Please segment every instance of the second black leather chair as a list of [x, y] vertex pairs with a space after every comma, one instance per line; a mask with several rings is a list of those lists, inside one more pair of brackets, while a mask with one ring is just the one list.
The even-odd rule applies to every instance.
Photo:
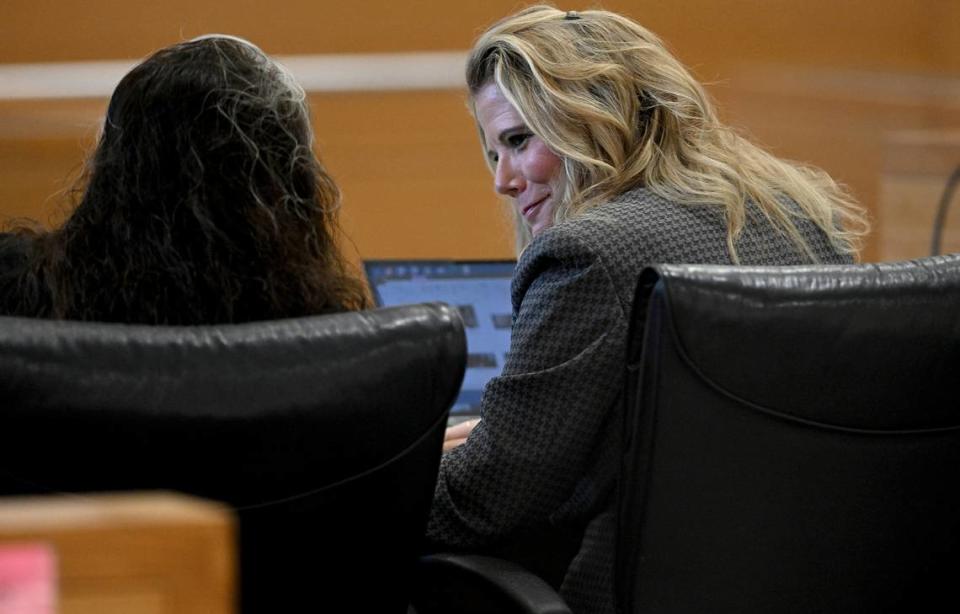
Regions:
[[[649, 614], [773, 612], [787, 614], [870, 612], [959, 611], [960, 599], [953, 583], [960, 574], [960, 349], [960, 255], [891, 264], [773, 268], [663, 266], [648, 270], [640, 282], [635, 307], [631, 354], [625, 361], [628, 377], [619, 499], [616, 580], [620, 613]], [[541, 580], [483, 557], [431, 556], [422, 566], [423, 592], [450, 599], [433, 611], [460, 612], [455, 582], [472, 590], [482, 587], [499, 612], [564, 612]]]
[[637, 333], [642, 333], [642, 355], [624, 465], [618, 586], [623, 611], [668, 614], [696, 611], [806, 613], [957, 611], [960, 603], [952, 583], [960, 573], [960, 403], [960, 256], [899, 263], [788, 269], [666, 266], [650, 272], [641, 283]]

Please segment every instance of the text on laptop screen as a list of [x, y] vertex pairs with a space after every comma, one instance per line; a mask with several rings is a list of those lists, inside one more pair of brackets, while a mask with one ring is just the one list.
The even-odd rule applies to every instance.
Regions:
[[511, 325], [510, 283], [516, 263], [504, 261], [451, 262], [437, 261], [366, 261], [364, 266], [377, 306], [387, 306], [436, 301], [442, 301], [457, 308], [465, 325], [468, 353], [467, 366], [462, 387], [451, 413], [477, 413], [482, 392], [487, 382], [501, 371], [509, 349]]

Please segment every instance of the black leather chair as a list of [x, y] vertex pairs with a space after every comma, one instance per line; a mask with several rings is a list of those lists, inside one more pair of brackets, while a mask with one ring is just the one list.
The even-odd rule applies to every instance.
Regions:
[[[902, 263], [778, 268], [743, 268], [708, 266], [663, 266], [645, 271], [638, 288], [630, 353], [623, 463], [618, 496], [620, 521], [615, 584], [620, 612], [649, 614], [750, 612], [811, 613], [959, 611], [960, 599], [954, 584], [960, 570], [960, 255]], [[511, 612], [563, 612], [565, 607], [545, 595], [543, 583], [516, 570], [502, 574], [495, 559], [453, 556], [432, 557], [423, 563], [428, 578], [442, 577], [486, 590], [513, 604]]]
[[419, 551], [436, 477], [447, 415], [462, 380], [466, 356], [462, 322], [451, 307], [434, 304], [277, 321], [222, 326], [160, 327], [0, 318], [0, 495], [167, 489], [227, 502], [238, 516], [242, 612], [407, 612], [411, 571]]

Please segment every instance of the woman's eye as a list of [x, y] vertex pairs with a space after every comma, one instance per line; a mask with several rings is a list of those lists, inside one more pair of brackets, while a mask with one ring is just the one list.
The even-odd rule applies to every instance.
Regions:
[[508, 145], [513, 148], [520, 148], [527, 142], [531, 135], [527, 133], [518, 133], [520, 134], [511, 135], [507, 140]]

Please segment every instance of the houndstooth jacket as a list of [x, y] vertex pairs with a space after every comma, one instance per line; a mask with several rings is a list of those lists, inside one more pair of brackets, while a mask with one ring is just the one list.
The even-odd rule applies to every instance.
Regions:
[[[643, 268], [656, 263], [732, 263], [726, 247], [726, 225], [720, 208], [676, 204], [639, 188], [540, 233], [521, 255], [512, 284], [513, 326], [510, 352], [501, 376], [488, 383], [482, 399], [482, 419], [465, 444], [443, 455], [427, 532], [431, 549], [492, 553], [518, 561], [555, 585], [576, 614], [613, 612], [614, 517], [612, 507], [619, 453], [619, 431], [629, 315], [636, 281]], [[772, 228], [757, 211], [752, 211], [736, 246], [741, 264], [784, 265], [811, 262], [791, 241]], [[798, 222], [801, 233], [820, 263], [850, 263], [851, 257], [837, 253], [820, 230], [808, 222]]]

